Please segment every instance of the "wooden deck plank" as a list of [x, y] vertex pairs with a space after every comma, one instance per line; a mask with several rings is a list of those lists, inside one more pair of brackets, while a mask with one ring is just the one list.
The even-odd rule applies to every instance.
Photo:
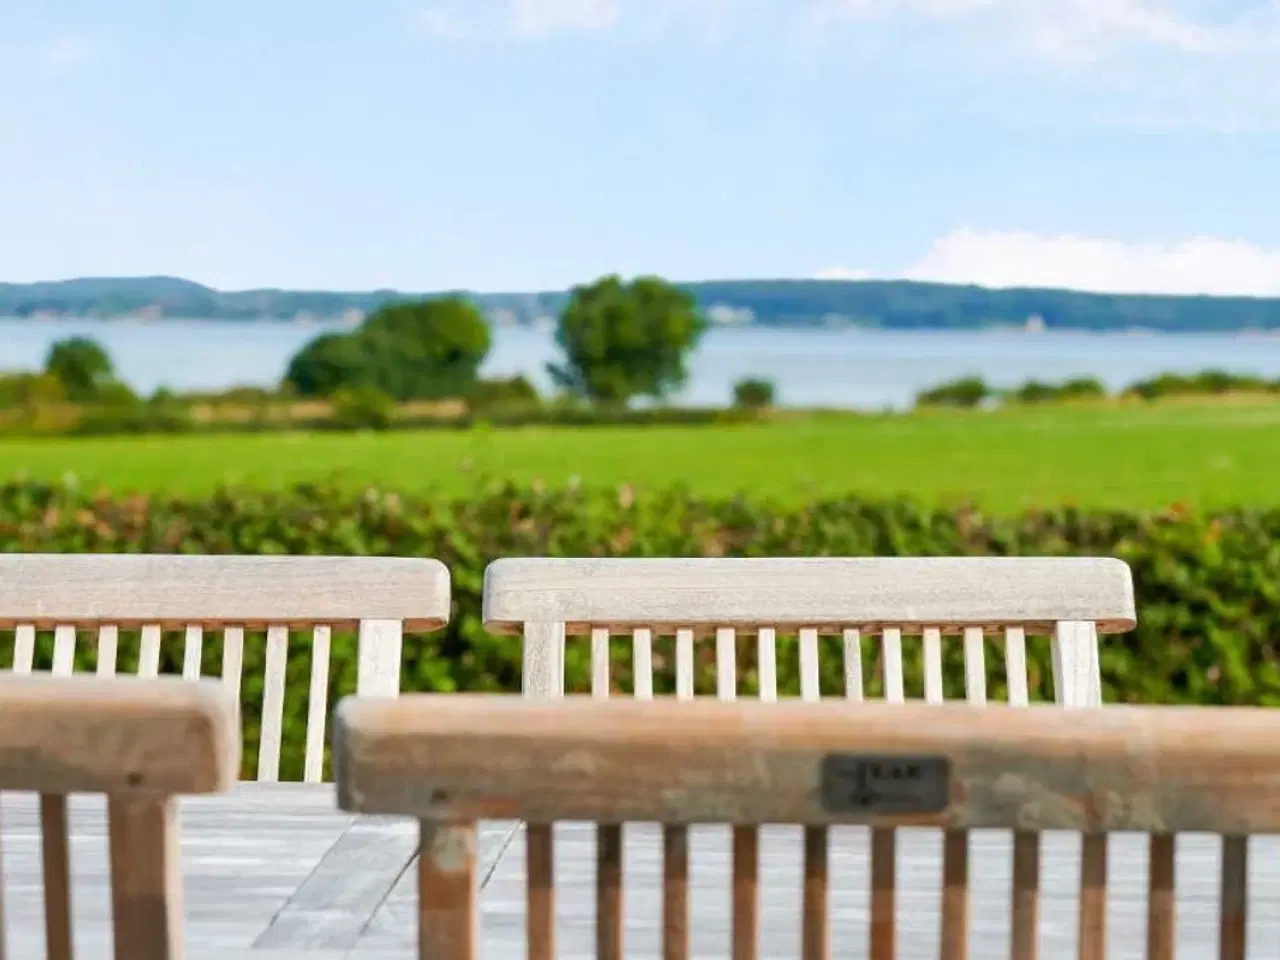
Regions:
[[[412, 826], [378, 818], [354, 819], [334, 809], [331, 786], [244, 784], [229, 796], [182, 800], [187, 958], [205, 960], [411, 960], [415, 938], [415, 871], [405, 869], [414, 847]], [[36, 798], [6, 794], [3, 849], [11, 956], [44, 955]], [[102, 798], [73, 797], [69, 807], [78, 958], [110, 957], [105, 817]], [[802, 837], [799, 828], [765, 827], [761, 839], [761, 955], [799, 956]], [[690, 956], [727, 956], [730, 925], [729, 830], [695, 826], [690, 837]], [[899, 939], [903, 957], [937, 955], [941, 835], [905, 829], [899, 833]], [[1216, 837], [1192, 835], [1178, 840], [1178, 928], [1180, 960], [1216, 957], [1220, 845]], [[575, 824], [558, 827], [556, 856], [560, 957], [588, 959], [594, 947], [594, 829]], [[976, 830], [972, 836], [971, 956], [1007, 956], [1012, 843], [1009, 834]], [[867, 921], [867, 832], [850, 827], [830, 831], [832, 952], [842, 957], [865, 957]], [[629, 959], [660, 957], [661, 831], [643, 823], [627, 829], [625, 918]], [[1119, 834], [1110, 842], [1107, 938], [1112, 958], [1140, 958], [1145, 945], [1147, 838]], [[1043, 843], [1041, 955], [1047, 960], [1074, 955], [1079, 874], [1079, 837], [1050, 833]], [[509, 845], [482, 892], [485, 957], [523, 958], [524, 843]], [[1256, 838], [1250, 864], [1249, 957], [1273, 956], [1280, 931], [1280, 838]], [[509, 823], [487, 823], [480, 836], [480, 876], [488, 875], [512, 828]]]

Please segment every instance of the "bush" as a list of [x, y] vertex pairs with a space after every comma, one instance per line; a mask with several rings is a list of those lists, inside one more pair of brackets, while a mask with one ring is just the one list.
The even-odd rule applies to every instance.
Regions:
[[1027, 381], [1010, 393], [1009, 398], [1015, 402], [1023, 404], [1031, 404], [1072, 400], [1100, 398], [1106, 395], [1105, 387], [1098, 379], [1090, 377], [1083, 377], [1068, 380], [1060, 384], [1047, 383], [1034, 380]]
[[[0, 551], [395, 555], [437, 557], [452, 569], [455, 614], [447, 630], [405, 642], [404, 687], [413, 690], [516, 691], [519, 683], [519, 643], [485, 634], [479, 616], [484, 565], [501, 556], [1114, 555], [1129, 562], [1134, 572], [1140, 624], [1135, 633], [1109, 639], [1102, 649], [1104, 697], [1112, 702], [1280, 705], [1280, 509], [1238, 510], [1205, 517], [1181, 511], [1130, 513], [1060, 509], [999, 518], [976, 510], [925, 509], [909, 501], [872, 502], [842, 497], [789, 508], [747, 498], [707, 500], [684, 491], [602, 490], [550, 491], [478, 482], [472, 498], [454, 501], [371, 490], [356, 494], [309, 486], [284, 494], [228, 489], [202, 500], [113, 496], [33, 483], [0, 484]], [[307, 658], [292, 654], [284, 757], [286, 771], [300, 771], [306, 715]], [[1044, 696], [1050, 672], [1048, 644], [1034, 638], [1027, 646], [1033, 696]], [[570, 690], [584, 690], [589, 680], [587, 645], [571, 641], [567, 656]], [[842, 675], [838, 643], [824, 644], [821, 671], [824, 690], [839, 691]], [[354, 639], [334, 635], [332, 676], [354, 676]], [[948, 643], [947, 695], [963, 696], [960, 644]], [[255, 729], [261, 705], [261, 686], [244, 688], [245, 729]], [[992, 696], [1003, 696], [1004, 678], [998, 649], [987, 658]], [[616, 644], [615, 676], [622, 689], [630, 689], [629, 657], [623, 644]], [[182, 642], [177, 637], [162, 648], [167, 671], [181, 672]], [[790, 696], [799, 688], [794, 661], [779, 664], [781, 688]], [[714, 691], [713, 661], [699, 657], [698, 691]], [[742, 657], [748, 692], [754, 682], [750, 658], [755, 638], [743, 635]], [[262, 643], [246, 644], [246, 671], [262, 671]], [[908, 669], [918, 678], [920, 647], [907, 644]], [[671, 692], [672, 678], [656, 677], [658, 692]], [[81, 664], [90, 665], [91, 644], [81, 644]], [[48, 636], [41, 636], [43, 663], [50, 656]]]
[[945, 407], [972, 408], [980, 406], [994, 395], [992, 390], [983, 378], [976, 376], [968, 376], [944, 383], [918, 393], [916, 399], [917, 406], [928, 407]]
[[735, 407], [742, 409], [757, 410], [773, 406], [775, 399], [775, 383], [770, 379], [751, 377], [738, 380], [733, 387], [733, 402]]
[[1128, 387], [1126, 393], [1150, 400], [1164, 397], [1218, 395], [1240, 392], [1258, 392], [1280, 390], [1280, 381], [1270, 382], [1258, 376], [1236, 374], [1219, 370], [1208, 370], [1193, 374], [1167, 372], [1148, 379], [1138, 381]]
[[396, 403], [389, 395], [373, 387], [343, 388], [334, 394], [331, 401], [333, 412], [334, 425], [341, 429], [357, 429], [386, 430], [391, 424], [396, 414]]
[[541, 406], [541, 397], [531, 382], [523, 374], [504, 379], [479, 380], [470, 391], [467, 400], [469, 409], [474, 412], [490, 412], [504, 410], [533, 412]]

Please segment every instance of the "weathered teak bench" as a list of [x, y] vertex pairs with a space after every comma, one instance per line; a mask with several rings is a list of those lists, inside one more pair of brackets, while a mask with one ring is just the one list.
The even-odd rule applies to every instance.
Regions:
[[[125, 631], [137, 633], [137, 675], [154, 678], [161, 670], [162, 641], [169, 630], [183, 633], [182, 677], [196, 680], [204, 672], [211, 632], [221, 632], [220, 677], [236, 702], [261, 690], [261, 723], [257, 735], [257, 780], [279, 780], [288, 675], [298, 676], [295, 641], [294, 669], [289, 668], [291, 631], [309, 631], [309, 676], [303, 780], [313, 783], [322, 780], [327, 713], [338, 692], [331, 689], [330, 654], [334, 631], [356, 631], [358, 666], [354, 686], [359, 695], [393, 695], [399, 693], [403, 633], [436, 630], [449, 621], [450, 585], [448, 570], [435, 560], [373, 557], [130, 555], [4, 555], [0, 557], [0, 630], [14, 630], [13, 673], [26, 674], [42, 667], [36, 652], [41, 631], [53, 631], [52, 659], [46, 668], [56, 675], [70, 675], [76, 667], [77, 645], [84, 633], [90, 634], [97, 677], [115, 676]], [[246, 675], [246, 660], [255, 664], [262, 649], [262, 675]], [[253, 737], [248, 723], [243, 735]]]
[[[1098, 634], [1131, 630], [1136, 620], [1129, 566], [1111, 558], [771, 558], [747, 559], [528, 559], [496, 560], [485, 572], [483, 617], [489, 631], [523, 635], [523, 686], [526, 696], [545, 699], [565, 696], [566, 636], [590, 636], [592, 696], [610, 697], [610, 637], [625, 634], [631, 643], [634, 697], [648, 700], [654, 695], [654, 637], [674, 636], [674, 688], [678, 698], [693, 698], [697, 642], [713, 634], [717, 696], [732, 701], [739, 690], [738, 636], [754, 632], [759, 699], [777, 700], [779, 635], [796, 635], [800, 697], [813, 702], [821, 698], [820, 645], [833, 634], [842, 645], [844, 696], [855, 701], [865, 698], [864, 639], [878, 639], [883, 698], [895, 704], [907, 700], [907, 679], [931, 704], [944, 701], [944, 641], [962, 637], [965, 698], [972, 704], [987, 703], [986, 637], [1002, 642], [1009, 703], [1028, 704], [1027, 637], [1044, 637], [1051, 648], [1053, 698], [1060, 706], [1087, 707], [1102, 705]], [[759, 834], [754, 826], [740, 826], [733, 833], [733, 939], [740, 956], [754, 956], [757, 947]], [[871, 873], [887, 880], [874, 886], [872, 909], [877, 918], [892, 914], [896, 848], [893, 831], [873, 832]], [[969, 870], [966, 837], [950, 833], [944, 848], [944, 871], [962, 877]], [[905, 676], [903, 635], [922, 638], [922, 676]], [[550, 828], [528, 827], [528, 855], [532, 861], [549, 855]], [[623, 845], [620, 826], [601, 826], [597, 841], [609, 861]], [[946, 935], [963, 936], [964, 919], [950, 902], [944, 905], [943, 924]], [[603, 885], [597, 910], [606, 917], [618, 911], [617, 886]], [[1033, 837], [1014, 841], [1028, 857]]]
[[[1102, 960], [1106, 952], [1107, 835], [1114, 831], [1151, 833], [1146, 954], [1150, 960], [1171, 960], [1175, 951], [1175, 834], [1202, 831], [1222, 835], [1219, 954], [1225, 960], [1245, 958], [1248, 835], [1280, 832], [1280, 748], [1273, 711], [1261, 709], [1125, 707], [1080, 711], [911, 705], [659, 701], [651, 704], [573, 698], [556, 702], [497, 697], [412, 695], [395, 701], [347, 700], [335, 721], [335, 763], [340, 805], [347, 810], [414, 817], [421, 821], [419, 957], [435, 960], [473, 960], [479, 953], [475, 820], [518, 816], [538, 825], [573, 820], [610, 824], [653, 821], [667, 825], [663, 852], [662, 941], [666, 960], [690, 956], [688, 824], [804, 824], [801, 954], [807, 960], [829, 958], [827, 827], [834, 824], [870, 824], [873, 828], [938, 827], [952, 833], [982, 828], [1010, 829], [1032, 840], [1014, 848], [1009, 920], [1013, 960], [1035, 960], [1039, 925], [1040, 831], [1068, 830], [1084, 835], [1077, 924], [1080, 960]], [[553, 847], [530, 850], [527, 868], [527, 941], [530, 960], [556, 957]], [[597, 879], [605, 909], [597, 915], [597, 957], [624, 957], [619, 910], [623, 862], [617, 845], [599, 852]], [[869, 953], [874, 960], [895, 958], [895, 916], [872, 909]], [[940, 898], [963, 917], [969, 880], [963, 872], [944, 871]], [[967, 942], [962, 925], [941, 938], [942, 957], [963, 958]], [[873, 874], [873, 892], [893, 894], [893, 874]], [[735, 960], [758, 955], [738, 940]]]
[[[168, 679], [154, 680], [0, 676], [0, 790], [39, 792], [47, 957], [51, 960], [71, 960], [73, 947], [67, 794], [80, 793], [107, 794], [114, 955], [119, 960], [177, 960], [182, 944], [182, 897], [175, 795], [223, 792], [236, 781], [240, 746], [234, 703], [217, 685]], [[3, 921], [0, 917], [0, 957], [4, 956]]]

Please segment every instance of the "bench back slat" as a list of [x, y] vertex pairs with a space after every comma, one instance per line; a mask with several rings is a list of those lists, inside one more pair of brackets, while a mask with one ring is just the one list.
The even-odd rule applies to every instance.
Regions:
[[[780, 823], [804, 826], [800, 927], [801, 957], [829, 957], [830, 824], [871, 826], [870, 957], [895, 956], [897, 892], [895, 827], [934, 827], [943, 830], [939, 956], [950, 959], [968, 955], [970, 829], [1013, 831], [1009, 926], [1014, 960], [1037, 957], [1042, 831], [1067, 830], [1083, 835], [1076, 925], [1080, 957], [1106, 957], [1109, 833], [1131, 831], [1150, 834], [1147, 956], [1169, 958], [1174, 947], [1176, 833], [1209, 832], [1223, 837], [1218, 928], [1221, 957], [1244, 958], [1248, 920], [1248, 836], [1280, 833], [1280, 747], [1270, 709], [1115, 707], [1095, 712], [982, 705], [976, 687], [970, 704], [856, 704], [658, 699], [650, 703], [573, 697], [558, 701], [476, 696], [412, 696], [389, 702], [345, 700], [334, 723], [340, 807], [357, 813], [410, 815], [424, 822], [424, 858], [423, 921], [445, 931], [470, 931], [467, 952], [429, 954], [449, 960], [479, 955], [475, 880], [453, 875], [446, 895], [438, 875], [452, 863], [436, 837], [449, 836], [451, 850], [468, 848], [479, 819], [520, 818], [528, 820], [528, 939], [532, 956], [555, 956], [554, 823], [571, 819], [598, 823], [597, 897], [618, 907], [597, 914], [597, 957], [620, 952], [622, 831], [629, 822], [663, 824], [663, 938], [673, 956], [688, 951], [689, 824], [714, 823], [734, 826], [732, 900], [750, 904], [733, 915], [734, 956], [759, 956], [757, 824]], [[903, 795], [900, 782], [918, 785]], [[439, 932], [423, 935], [439, 946]]]
[[[302, 777], [310, 783], [322, 780], [334, 630], [356, 632], [356, 692], [365, 695], [395, 696], [399, 691], [404, 631], [434, 630], [448, 622], [451, 589], [447, 570], [434, 560], [372, 557], [125, 555], [35, 555], [0, 555], [0, 629], [15, 630], [13, 673], [26, 675], [36, 669], [38, 632], [53, 630], [52, 674], [66, 676], [75, 670], [78, 643], [96, 634], [96, 673], [100, 678], [117, 675], [122, 631], [137, 635], [137, 675], [155, 678], [166, 662], [188, 680], [200, 678], [207, 650], [222, 642], [221, 679], [238, 703], [243, 688], [261, 705], [261, 724], [246, 731], [258, 740], [257, 780], [279, 780], [285, 739], [286, 679], [291, 659], [311, 657]], [[262, 661], [261, 694], [256, 674], [246, 679], [246, 632], [253, 664]], [[181, 660], [165, 658], [174, 631], [182, 634]], [[303, 713], [299, 704], [289, 715]]]

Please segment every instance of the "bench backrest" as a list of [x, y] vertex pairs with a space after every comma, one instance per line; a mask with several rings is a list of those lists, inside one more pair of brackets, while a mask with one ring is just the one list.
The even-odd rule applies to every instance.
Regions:
[[[305, 721], [305, 749], [301, 777], [312, 782], [323, 779], [326, 717], [340, 690], [330, 672], [332, 646], [348, 641], [343, 632], [356, 631], [357, 659], [355, 690], [360, 695], [395, 696], [399, 691], [403, 633], [435, 630], [447, 623], [450, 605], [449, 571], [435, 560], [371, 557], [135, 555], [0, 555], [0, 630], [14, 631], [12, 672], [23, 675], [43, 666], [41, 654], [50, 655], [42, 634], [53, 633], [49, 671], [66, 677], [79, 669], [94, 669], [98, 677], [115, 676], [124, 645], [137, 650], [136, 673], [151, 678], [168, 668], [188, 679], [219, 675], [236, 702], [244, 702], [246, 753], [257, 752], [256, 779], [279, 780], [286, 716]], [[290, 655], [291, 632], [304, 631], [307, 656]], [[182, 634], [182, 659], [177, 654], [172, 631]], [[77, 651], [83, 633], [91, 638], [87, 649]], [[212, 634], [221, 636], [220, 662]], [[305, 711], [297, 693], [307, 689]]]
[[1090, 706], [1102, 703], [1097, 634], [1130, 630], [1136, 624], [1132, 580], [1127, 564], [1115, 559], [1069, 558], [835, 558], [569, 559], [530, 558], [497, 560], [485, 571], [483, 616], [488, 630], [524, 636], [523, 684], [527, 695], [552, 698], [565, 694], [565, 637], [591, 636], [591, 692], [598, 697], [610, 695], [610, 635], [629, 634], [632, 648], [632, 693], [641, 699], [654, 693], [654, 637], [674, 635], [674, 686], [677, 696], [693, 697], [697, 639], [713, 634], [718, 697], [732, 700], [739, 688], [738, 635], [755, 633], [759, 697], [768, 701], [778, 696], [778, 634], [798, 636], [799, 691], [803, 699], [820, 699], [820, 638], [833, 635], [843, 643], [843, 695], [856, 700], [865, 696], [863, 641], [878, 637], [884, 699], [901, 702], [908, 695], [903, 653], [903, 635], [922, 637], [920, 689], [928, 702], [944, 699], [944, 663], [955, 660], [943, 638], [961, 636], [966, 699], [976, 703], [987, 700], [986, 637], [993, 636], [1003, 645], [1009, 702], [1028, 703], [1027, 635], [1047, 635], [1051, 644], [1054, 699], [1063, 706]]
[[[54, 960], [73, 956], [71, 872], [67, 795], [75, 792], [107, 794], [114, 956], [119, 960], [175, 960], [181, 955], [182, 931], [181, 868], [175, 795], [223, 792], [236, 781], [240, 744], [234, 703], [216, 684], [162, 680], [61, 678], [0, 676], [0, 791], [30, 791], [40, 793], [46, 956]], [[0, 917], [0, 956], [4, 956], [4, 922]]]
[[[945, 831], [944, 847], [968, 850], [966, 830], [989, 827], [1015, 831], [1008, 916], [1013, 960], [1037, 957], [1041, 832], [1065, 830], [1083, 834], [1077, 923], [1080, 958], [1100, 960], [1107, 954], [1107, 834], [1126, 830], [1150, 834], [1147, 957], [1171, 959], [1175, 940], [1174, 835], [1189, 831], [1222, 835], [1219, 928], [1220, 957], [1239, 960], [1245, 956], [1249, 834], [1280, 833], [1280, 748], [1274, 711], [1268, 709], [1125, 707], [1073, 712], [1040, 708], [859, 704], [592, 701], [586, 697], [557, 701], [456, 695], [342, 703], [335, 722], [339, 804], [349, 811], [417, 817], [421, 821], [420, 956], [443, 960], [472, 960], [479, 954], [475, 819], [513, 816], [539, 825], [574, 819], [602, 824], [664, 823], [661, 906], [664, 957], [689, 957], [689, 823], [804, 825], [801, 955], [807, 960], [829, 957], [827, 831], [832, 824], [865, 824], [891, 839], [897, 827], [936, 827]], [[527, 863], [526, 934], [530, 958], [556, 956], [553, 834], [531, 829]], [[622, 845], [597, 850], [597, 957], [622, 957]], [[869, 956], [874, 960], [896, 957], [895, 860], [872, 846]], [[964, 862], [942, 872], [940, 956], [965, 957], [969, 878]], [[755, 930], [743, 930], [734, 910], [734, 957], [756, 958]], [[732, 901], [757, 882], [734, 871]]]

